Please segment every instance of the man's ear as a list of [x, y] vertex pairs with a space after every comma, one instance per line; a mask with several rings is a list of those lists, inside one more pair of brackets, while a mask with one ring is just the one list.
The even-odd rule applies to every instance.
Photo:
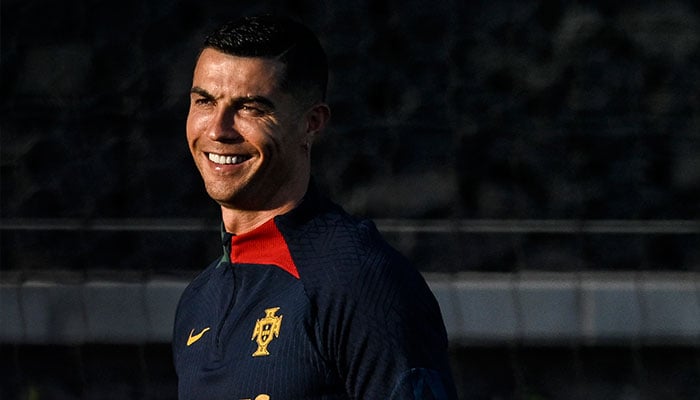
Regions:
[[317, 103], [309, 109], [306, 116], [307, 132], [311, 140], [319, 133], [324, 130], [331, 117], [331, 113], [330, 109], [328, 105], [324, 103]]

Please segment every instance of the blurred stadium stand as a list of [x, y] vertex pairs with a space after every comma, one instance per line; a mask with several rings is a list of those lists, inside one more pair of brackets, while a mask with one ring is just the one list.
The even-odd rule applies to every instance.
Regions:
[[684, 399], [700, 400], [700, 11], [696, 2], [573, 2], [527, 1], [456, 2], [296, 1], [242, 4], [204, 0], [69, 2], [3, 0], [0, 5], [2, 95], [0, 114], [0, 399], [171, 399], [176, 397], [169, 343], [174, 304], [187, 281], [219, 254], [217, 206], [207, 198], [185, 145], [184, 130], [191, 70], [204, 31], [222, 18], [267, 10], [294, 14], [314, 28], [328, 51], [332, 70], [328, 100], [333, 110], [332, 125], [313, 150], [317, 183], [348, 210], [374, 219], [389, 241], [412, 259], [428, 280], [445, 314], [455, 375], [462, 399]]

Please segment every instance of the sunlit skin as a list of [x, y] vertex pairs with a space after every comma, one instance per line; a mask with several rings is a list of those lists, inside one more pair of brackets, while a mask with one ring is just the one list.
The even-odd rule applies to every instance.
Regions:
[[273, 59], [233, 56], [208, 48], [201, 53], [194, 70], [189, 110], [186, 127], [189, 148], [210, 197], [220, 204], [225, 228], [228, 232], [240, 234], [253, 229], [276, 215], [285, 213], [296, 206], [306, 191], [311, 174], [310, 150], [314, 137], [323, 130], [330, 116], [329, 107], [322, 102], [299, 98], [280, 87], [285, 65]]

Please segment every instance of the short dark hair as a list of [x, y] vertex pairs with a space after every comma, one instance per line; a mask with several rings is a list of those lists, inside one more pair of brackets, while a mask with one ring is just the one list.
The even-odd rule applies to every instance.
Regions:
[[309, 88], [318, 90], [321, 100], [325, 99], [328, 79], [328, 67], [327, 56], [315, 34], [303, 24], [286, 17], [268, 15], [244, 17], [238, 20], [228, 22], [222, 25], [207, 36], [204, 42], [204, 48], [212, 48], [230, 55], [242, 57], [271, 58], [282, 62], [285, 66], [285, 75], [282, 82], [283, 87], [292, 91], [299, 90], [308, 92]]

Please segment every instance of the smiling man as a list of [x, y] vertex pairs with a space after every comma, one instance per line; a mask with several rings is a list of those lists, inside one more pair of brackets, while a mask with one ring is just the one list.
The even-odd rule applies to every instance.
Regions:
[[384, 241], [371, 221], [355, 218], [323, 196], [312, 183], [310, 153], [314, 138], [323, 131], [331, 115], [325, 100], [328, 71], [326, 57], [315, 35], [302, 25], [289, 19], [266, 16], [245, 18], [222, 26], [206, 39], [195, 66], [186, 128], [188, 145], [209, 196], [221, 206], [223, 256], [212, 263], [189, 284], [179, 301], [174, 328], [173, 349], [180, 399], [456, 399], [447, 356], [447, 339], [438, 304], [418, 271]]

